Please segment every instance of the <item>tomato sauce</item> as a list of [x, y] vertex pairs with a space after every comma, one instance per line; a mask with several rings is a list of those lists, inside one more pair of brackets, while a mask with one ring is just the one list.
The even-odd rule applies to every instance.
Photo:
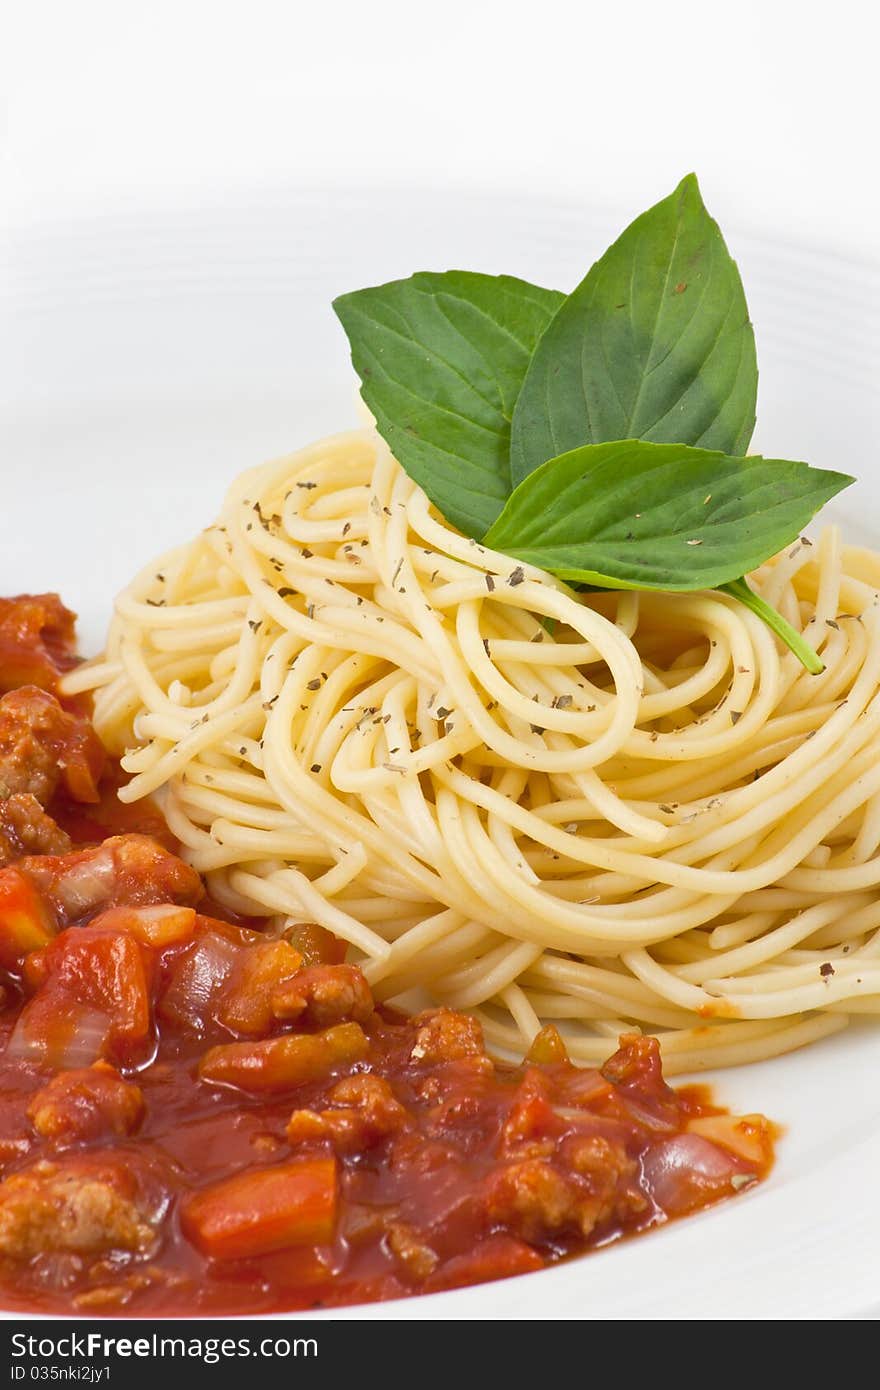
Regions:
[[[28, 681], [0, 711], [0, 785], [11, 789], [0, 801], [0, 1303], [9, 1309], [138, 1316], [267, 1313], [409, 1296], [532, 1271], [727, 1198], [764, 1177], [772, 1160], [772, 1129], [761, 1116], [734, 1117], [714, 1106], [704, 1087], [672, 1091], [663, 1081], [656, 1039], [628, 1034], [600, 1071], [572, 1066], [556, 1029], [544, 1028], [520, 1067], [491, 1059], [475, 1019], [442, 1007], [408, 1018], [374, 1006], [366, 980], [338, 941], [313, 923], [293, 924], [279, 937], [219, 914], [153, 808], [121, 809], [117, 769], [98, 774], [83, 710], [62, 711], [83, 726], [72, 730], [27, 689], [37, 678], [51, 696], [57, 671], [73, 664], [72, 629], [43, 597], [20, 618], [0, 606], [0, 662], [4, 627], [19, 635], [14, 670]], [[50, 645], [33, 615], [42, 611], [53, 635]]]

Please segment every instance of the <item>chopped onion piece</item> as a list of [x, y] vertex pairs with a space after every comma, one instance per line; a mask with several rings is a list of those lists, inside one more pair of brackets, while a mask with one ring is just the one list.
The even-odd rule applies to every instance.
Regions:
[[66, 869], [53, 885], [54, 894], [60, 902], [70, 920], [74, 920], [110, 898], [115, 886], [116, 871], [111, 850], [103, 848], [79, 864]]
[[102, 1057], [110, 1031], [110, 1020], [106, 1013], [69, 1001], [65, 1002], [64, 1012], [49, 1016], [42, 1000], [37, 998], [24, 1008], [9, 1039], [5, 1054], [7, 1058], [45, 1064], [60, 1070], [89, 1066]]
[[645, 1183], [656, 1204], [669, 1216], [679, 1215], [705, 1203], [708, 1194], [722, 1195], [734, 1189], [732, 1179], [743, 1171], [735, 1158], [720, 1147], [695, 1134], [683, 1133], [667, 1140], [647, 1152], [641, 1161]]
[[162, 1016], [202, 1028], [211, 1015], [214, 998], [231, 973], [240, 949], [218, 934], [208, 932], [181, 956], [176, 965], [169, 984], [159, 1004], [159, 1011]]

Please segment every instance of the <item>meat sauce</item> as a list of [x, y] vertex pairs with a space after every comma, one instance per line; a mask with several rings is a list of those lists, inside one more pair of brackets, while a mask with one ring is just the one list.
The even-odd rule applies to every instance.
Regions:
[[735, 1117], [713, 1105], [704, 1087], [672, 1091], [663, 1081], [656, 1039], [628, 1034], [601, 1070], [574, 1067], [555, 1028], [543, 1029], [520, 1067], [491, 1059], [475, 1019], [442, 1007], [408, 1018], [375, 1007], [366, 981], [339, 941], [313, 923], [292, 924], [279, 936], [219, 912], [176, 849], [155, 809], [120, 807], [118, 769], [109, 767], [83, 710], [57, 699], [57, 674], [73, 665], [73, 616], [51, 595], [0, 602], [0, 830], [0, 1299], [7, 1308], [99, 1315], [246, 1314], [339, 1305], [444, 1290], [530, 1271], [727, 1198], [765, 1176], [772, 1160], [772, 1129], [762, 1116]]

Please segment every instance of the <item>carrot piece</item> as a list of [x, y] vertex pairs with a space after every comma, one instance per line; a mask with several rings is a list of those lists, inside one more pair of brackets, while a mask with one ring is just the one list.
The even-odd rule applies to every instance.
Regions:
[[27, 954], [46, 945], [54, 935], [54, 926], [49, 908], [33, 882], [15, 866], [0, 870], [0, 967], [17, 971]]
[[189, 1241], [206, 1256], [215, 1259], [245, 1259], [293, 1246], [326, 1244], [333, 1239], [337, 1202], [337, 1179], [335, 1158], [304, 1159], [268, 1168], [243, 1172], [194, 1194], [184, 1202], [181, 1215], [182, 1230]]
[[345, 1023], [316, 1034], [286, 1035], [262, 1041], [219, 1045], [208, 1050], [201, 1059], [198, 1072], [202, 1080], [232, 1085], [248, 1091], [277, 1090], [322, 1079], [336, 1066], [361, 1060], [366, 1056], [368, 1044], [362, 1028], [357, 1023]]

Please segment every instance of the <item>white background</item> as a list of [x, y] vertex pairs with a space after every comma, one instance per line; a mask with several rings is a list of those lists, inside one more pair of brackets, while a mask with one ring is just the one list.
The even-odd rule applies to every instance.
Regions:
[[[487, 0], [4, 0], [0, 0], [0, 470], [4, 479], [0, 588], [61, 586], [79, 610], [85, 646], [101, 643], [108, 596], [129, 579], [133, 563], [191, 534], [214, 511], [226, 481], [249, 465], [354, 422], [355, 389], [344, 338], [328, 307], [335, 294], [427, 268], [459, 265], [571, 288], [621, 228], [693, 169], [741, 267], [757, 335], [761, 378], [756, 448], [873, 478], [869, 461], [880, 455], [880, 195], [875, 5], [856, 0]], [[137, 507], [121, 509], [72, 589], [65, 568], [109, 482], [137, 493]], [[45, 496], [39, 546], [13, 542], [31, 533], [34, 477]], [[864, 516], [856, 493], [845, 498], [850, 525]]]
[[222, 194], [246, 200], [268, 187], [327, 180], [438, 181], [569, 195], [634, 213], [666, 193], [692, 167], [722, 225], [873, 259], [878, 254], [877, 49], [869, 0], [730, 0], [442, 0], [105, 0], [7, 0], [0, 47], [2, 219], [20, 225], [104, 209], [118, 212]]

